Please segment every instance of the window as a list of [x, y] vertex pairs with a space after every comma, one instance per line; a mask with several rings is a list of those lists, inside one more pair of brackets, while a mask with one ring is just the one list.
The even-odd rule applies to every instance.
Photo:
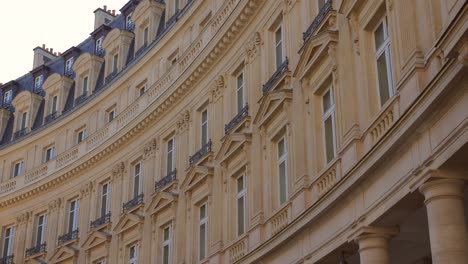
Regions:
[[138, 90], [139, 92], [139, 96], [142, 96], [145, 92], [146, 94], [147, 88], [147, 87], [146, 83], [142, 85], [141, 85]]
[[133, 22], [131, 18], [131, 15], [129, 15], [126, 17], [125, 24], [126, 22], [125, 26], [126, 30], [131, 31], [133, 30]]
[[67, 229], [68, 233], [70, 233], [78, 229], [78, 224], [79, 204], [79, 200], [77, 199], [69, 202], [68, 220], [68, 224]]
[[281, 65], [284, 60], [283, 43], [283, 32], [281, 26], [275, 31], [275, 56], [276, 68], [278, 69]]
[[12, 90], [9, 90], [5, 92], [4, 95], [3, 101], [4, 105], [10, 105], [12, 100]]
[[388, 26], [387, 18], [385, 17], [380, 23], [374, 33], [375, 48], [375, 52], [377, 71], [379, 93], [380, 105], [384, 105], [393, 94], [392, 66], [391, 59], [390, 41], [389, 37]]
[[325, 93], [322, 98], [323, 112], [322, 120], [324, 129], [324, 134], [325, 154], [327, 163], [331, 161], [335, 156], [336, 147], [335, 146], [335, 127], [334, 108], [333, 91], [330, 87]]
[[13, 177], [15, 177], [21, 175], [23, 172], [23, 164], [24, 164], [22, 160], [20, 161], [19, 161], [14, 164]]
[[103, 37], [101, 37], [97, 39], [96, 42], [95, 46], [96, 52], [98, 52], [102, 49]]
[[85, 96], [87, 95], [88, 89], [88, 80], [89, 80], [88, 76], [85, 76], [83, 79], [82, 91], [82, 95]]
[[180, 1], [178, 0], [174, 0], [174, 9], [175, 11], [173, 12], [177, 13], [179, 11], [180, 7]]
[[74, 61], [73, 57], [71, 58], [67, 60], [66, 59], [65, 66], [65, 72], [72, 71], [72, 66]]
[[44, 243], [45, 242], [46, 234], [46, 230], [47, 216], [45, 215], [38, 215], [36, 221], [36, 225], [34, 246], [38, 246]]
[[141, 161], [134, 165], [133, 182], [133, 198], [137, 198], [136, 197], [141, 194], [142, 186], [141, 187], [142, 181], [141, 182], [142, 170], [142, 165]]
[[3, 240], [3, 249], [2, 251], [3, 255], [2, 255], [5, 259], [5, 257], [13, 255], [14, 238], [15, 228], [16, 227], [9, 227], [4, 229]]
[[27, 116], [28, 118], [27, 112], [23, 112], [22, 115], [20, 126], [20, 130], [22, 130], [26, 128], [27, 120]]
[[114, 120], [115, 116], [115, 108], [111, 109], [107, 111], [108, 122], [112, 122], [110, 121]]
[[236, 93], [237, 99], [237, 113], [240, 113], [244, 107], [245, 105], [245, 99], [244, 82], [245, 84], [244, 77], [244, 72], [241, 72], [237, 77]]
[[172, 227], [170, 226], [167, 227], [163, 229], [162, 249], [162, 264], [169, 264], [173, 261], [171, 261], [172, 250], [171, 246], [172, 234]]
[[48, 148], [45, 151], [45, 162], [46, 162], [54, 158], [55, 154], [55, 147], [53, 146]]
[[199, 207], [199, 260], [202, 260], [206, 258], [207, 254], [207, 247], [208, 231], [207, 229], [208, 219], [207, 204], [204, 204]]
[[43, 75], [40, 75], [35, 78], [34, 89], [36, 91], [40, 91], [41, 87], [42, 87], [43, 79]]
[[139, 248], [137, 244], [136, 244], [129, 247], [129, 259], [128, 263], [131, 264], [138, 264], [138, 252]]
[[167, 148], [166, 167], [166, 175], [168, 175], [172, 173], [173, 170], [174, 172], [175, 166], [175, 140], [174, 138], [167, 140]]
[[112, 73], [116, 73], [117, 72], [118, 64], [118, 54], [115, 54], [113, 57], [112, 72]]
[[246, 179], [245, 175], [243, 175], [237, 178], [237, 210], [237, 232], [238, 236], [242, 235], [245, 231], [246, 221], [246, 189]]
[[147, 26], [144, 30], [143, 38], [143, 42], [142, 44], [143, 46], [147, 45], [148, 41], [149, 28]]
[[282, 204], [286, 202], [288, 197], [288, 172], [287, 174], [288, 166], [287, 161], [288, 155], [287, 146], [287, 142], [285, 136], [278, 141], [277, 146], [278, 159], [277, 162], [278, 173], [279, 187], [279, 200], [280, 204]]
[[207, 109], [206, 109], [202, 111], [201, 116], [201, 144], [202, 146], [208, 143], [209, 134], [208, 119], [208, 113]]
[[77, 132], [77, 143], [80, 143], [86, 139], [86, 129], [83, 129]]
[[54, 95], [52, 99], [50, 113], [53, 114], [57, 112], [58, 98], [57, 94], [55, 97]]
[[100, 201], [100, 216], [103, 217], [110, 212], [110, 199], [111, 187], [110, 183], [104, 183], [106, 184], [102, 184], [101, 188]]

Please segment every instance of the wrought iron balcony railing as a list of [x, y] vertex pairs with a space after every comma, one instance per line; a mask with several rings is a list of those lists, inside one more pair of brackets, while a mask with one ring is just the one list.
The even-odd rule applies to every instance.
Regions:
[[130, 210], [143, 203], [143, 201], [144, 193], [140, 194], [131, 200], [123, 204], [123, 208], [124, 212], [126, 212]]
[[37, 245], [33, 247], [27, 249], [26, 252], [26, 257], [29, 257], [37, 254], [46, 252], [46, 244], [44, 241], [44, 243]]
[[57, 111], [54, 111], [54, 112], [50, 114], [45, 117], [45, 123], [48, 123], [54, 120], [58, 117], [58, 115]]
[[308, 28], [303, 34], [303, 40], [304, 42], [308, 40], [312, 35], [313, 33], [323, 21], [328, 13], [329, 12], [332, 10], [332, 0], [328, 0], [321, 9], [318, 14], [315, 18], [312, 23]]
[[65, 70], [64, 74], [67, 78], [68, 77], [73, 79], [74, 75], [74, 71], [70, 68], [66, 69]]
[[200, 150], [197, 151], [194, 155], [190, 156], [189, 161], [190, 166], [197, 162], [208, 153], [211, 152], [212, 148], [212, 143], [211, 138], [207, 143], [202, 146]]
[[117, 71], [115, 70], [109, 74], [106, 78], [105, 80], [106, 84], [112, 81], [117, 75]]
[[14, 259], [14, 255], [12, 254], [13, 255], [9, 255], [2, 258], [0, 258], [0, 264], [14, 264], [13, 259]]
[[270, 79], [264, 84], [262, 89], [263, 93], [264, 94], [265, 94], [271, 90], [274, 85], [288, 69], [289, 63], [289, 59], [286, 57], [285, 61], [280, 65]]
[[80, 104], [87, 99], [87, 93], [85, 93], [81, 95], [75, 99], [75, 106]]
[[248, 104], [246, 104], [241, 110], [229, 123], [225, 125], [225, 133], [226, 135], [230, 133], [233, 128], [234, 128], [242, 121], [248, 116]]
[[28, 128], [26, 127], [27, 128], [23, 128], [19, 130], [14, 133], [14, 139], [20, 138], [21, 137], [27, 134], [28, 132]]
[[91, 228], [95, 228], [105, 224], [110, 223], [111, 218], [111, 214], [110, 212], [106, 214], [93, 221], [91, 221], [90, 226]]
[[137, 57], [143, 53], [146, 49], [148, 46], [149, 45], [145, 42], [141, 48], [139, 49], [138, 50], [135, 54], [135, 57]]
[[104, 57], [105, 56], [105, 52], [103, 48], [101, 47], [97, 47], [95, 51], [95, 54], [100, 57]]
[[176, 174], [177, 172], [175, 168], [170, 174], [164, 177], [155, 183], [155, 191], [161, 190], [163, 188], [172, 182], [176, 180]]
[[79, 230], [77, 229], [75, 230], [58, 237], [58, 244], [61, 245], [67, 242], [77, 239], [79, 234]]

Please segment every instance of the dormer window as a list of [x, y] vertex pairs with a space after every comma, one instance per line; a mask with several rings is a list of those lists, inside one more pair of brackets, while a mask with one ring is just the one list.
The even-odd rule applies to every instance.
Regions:
[[73, 61], [74, 63], [74, 59], [73, 57], [71, 58], [67, 60], [66, 59], [65, 66], [65, 75], [68, 76], [73, 72], [72, 69]]
[[53, 97], [52, 100], [50, 111], [50, 113], [56, 113], [57, 111], [58, 101], [58, 97], [57, 95]]
[[113, 56], [112, 69], [112, 73], [116, 73], [117, 72], [118, 64], [118, 54], [116, 54]]
[[42, 87], [43, 81], [43, 75], [40, 75], [35, 78], [34, 87], [34, 91], [36, 92], [40, 92]]
[[82, 95], [86, 96], [88, 91], [88, 78], [89, 80], [88, 76], [87, 76], [83, 78], [82, 94]]
[[95, 47], [96, 45], [96, 52], [98, 52], [101, 48], [102, 50], [102, 47], [103, 37], [101, 37], [97, 39], [96, 42]]
[[127, 31], [133, 31], [135, 27], [135, 25], [132, 20], [131, 17], [131, 15], [129, 15], [126, 17], [126, 21], [125, 28]]
[[9, 90], [4, 93], [3, 101], [3, 105], [5, 106], [9, 106], [11, 104], [12, 98], [12, 92], [13, 91]]
[[22, 114], [20, 126], [20, 130], [22, 130], [26, 129], [27, 119], [27, 112], [23, 112]]

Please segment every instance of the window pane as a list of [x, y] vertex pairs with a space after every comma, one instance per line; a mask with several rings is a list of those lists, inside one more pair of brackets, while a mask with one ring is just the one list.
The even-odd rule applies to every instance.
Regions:
[[286, 162], [282, 162], [279, 166], [279, 188], [280, 194], [279, 192], [280, 198], [280, 202], [281, 204], [287, 201], [287, 183], [286, 166]]
[[327, 162], [330, 162], [334, 157], [334, 148], [333, 129], [333, 125], [332, 116], [330, 116], [325, 120], [324, 124], [325, 126], [325, 130], [326, 158]]
[[237, 180], [237, 189], [238, 193], [244, 190], [244, 176], [240, 177]]
[[389, 88], [390, 90], [389, 84], [387, 61], [385, 54], [384, 52], [377, 60], [378, 81], [379, 85], [379, 88], [380, 102], [382, 106], [390, 97], [390, 95]]
[[385, 40], [385, 35], [383, 25], [383, 23], [381, 23], [374, 33], [375, 42], [375, 46], [377, 50], [381, 47]]
[[88, 77], [85, 77], [83, 80], [83, 85], [82, 94], [85, 95], [87, 94], [88, 86]]
[[206, 206], [204, 205], [203, 204], [200, 208], [200, 220], [204, 219], [206, 216]]
[[282, 30], [280, 27], [275, 33], [275, 50], [276, 62], [276, 66], [277, 68], [281, 65], [283, 60], [282, 47]]
[[164, 231], [163, 240], [165, 241], [169, 240], [169, 235], [170, 231], [169, 233], [169, 228], [165, 228]]
[[333, 103], [331, 93], [331, 89], [329, 89], [323, 96], [323, 112], [326, 113], [332, 107]]
[[164, 246], [163, 249], [163, 264], [169, 264], [169, 246]]
[[238, 214], [237, 213], [238, 217], [237, 221], [238, 223], [238, 235], [240, 235], [244, 233], [244, 212], [244, 198], [243, 196], [239, 198], [237, 202]]
[[278, 158], [282, 157], [285, 153], [286, 151], [285, 149], [286, 145], [285, 147], [285, 143], [284, 139], [281, 139], [278, 143]]
[[139, 174], [134, 177], [134, 187], [133, 194], [135, 199], [139, 194], [140, 190], [139, 189], [139, 184], [140, 178]]
[[200, 259], [204, 259], [205, 257], [206, 239], [206, 226], [207, 225], [203, 224], [200, 226], [199, 243], [199, 257]]

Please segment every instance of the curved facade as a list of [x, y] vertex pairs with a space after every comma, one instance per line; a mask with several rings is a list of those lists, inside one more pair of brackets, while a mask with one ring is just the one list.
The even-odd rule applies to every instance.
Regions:
[[0, 113], [0, 212], [1, 242], [0, 263], [178, 263], [437, 263], [465, 263], [468, 258], [468, 239], [466, 211], [468, 207], [468, 75], [467, 4], [461, 0], [406, 1], [294, 0], [130, 0], [117, 16], [105, 8], [96, 10], [95, 29], [87, 40], [59, 55], [39, 46], [35, 51], [35, 68], [23, 77], [0, 86], [3, 98]]

